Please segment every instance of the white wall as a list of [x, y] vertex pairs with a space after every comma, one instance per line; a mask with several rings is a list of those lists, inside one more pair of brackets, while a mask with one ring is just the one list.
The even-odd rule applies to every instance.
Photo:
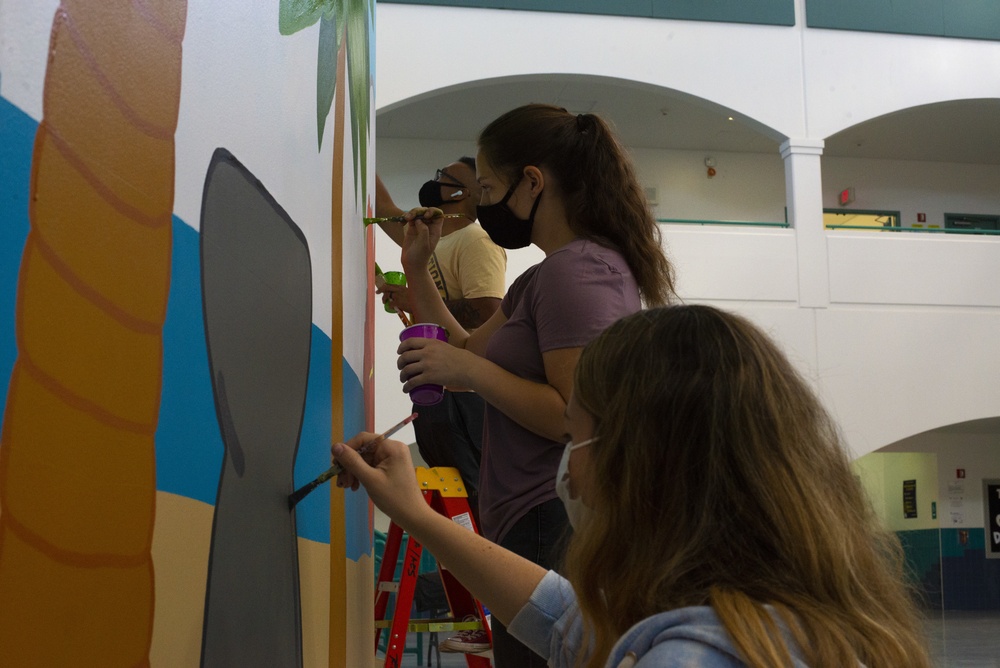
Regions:
[[[657, 187], [658, 203], [653, 210], [658, 218], [766, 222], [785, 222], [785, 175], [783, 162], [779, 154], [736, 153], [701, 151], [661, 150], [645, 148], [632, 149], [632, 155], [644, 187]], [[715, 161], [716, 176], [708, 178], [705, 157], [712, 157]]]
[[[1000, 404], [1000, 348], [992, 343], [1000, 326], [1000, 292], [995, 273], [1000, 264], [1000, 238], [836, 231], [825, 232], [826, 265], [804, 266], [828, 286], [830, 305], [823, 309], [800, 308], [796, 229], [724, 227], [670, 224], [662, 226], [666, 250], [677, 268], [679, 293], [685, 300], [708, 302], [740, 311], [768, 329], [816, 386], [843, 428], [850, 447], [858, 456], [934, 427], [995, 415]], [[785, 198], [780, 157], [746, 154], [715, 154], [720, 174], [707, 180], [700, 152], [641, 149], [634, 153], [642, 182], [659, 188], [660, 216], [701, 219], [777, 220]], [[907, 210], [944, 211], [941, 202], [966, 202], [985, 211], [1000, 211], [1000, 189], [991, 186], [997, 169], [938, 163], [895, 162], [885, 170], [885, 161], [834, 160], [837, 173], [859, 185], [866, 206]], [[415, 192], [435, 168], [475, 149], [471, 143], [384, 139], [378, 142], [378, 169], [400, 205], [415, 204]], [[377, 329], [376, 408], [380, 423], [391, 423], [408, 408], [400, 391], [394, 353], [399, 326], [395, 316], [380, 314]], [[507, 277], [512, 278], [542, 257], [536, 250], [510, 251]], [[376, 253], [382, 268], [398, 267], [398, 250], [380, 234]], [[936, 193], [910, 186], [930, 177], [939, 189]]]
[[[758, 229], [664, 225], [665, 247], [678, 269], [679, 293], [687, 301], [707, 301], [743, 312], [769, 330], [813, 382], [840, 423], [854, 454], [861, 455], [933, 427], [997, 415], [1000, 404], [1000, 348], [993, 340], [1000, 329], [1000, 292], [995, 275], [1000, 264], [1000, 239], [820, 230], [819, 208], [836, 208], [836, 192], [852, 185], [857, 193], [853, 208], [899, 210], [907, 227], [923, 212], [932, 225], [946, 213], [1000, 213], [1000, 167], [822, 158], [822, 193], [814, 193], [808, 166], [786, 182], [803, 192], [786, 192], [785, 164], [779, 155], [715, 154], [717, 177], [706, 179], [703, 151], [634, 150], [642, 185], [658, 189], [660, 218], [784, 221], [786, 202], [797, 201], [800, 229]], [[997, 97], [1000, 92], [1000, 46], [998, 42], [806, 29], [803, 3], [797, 3], [797, 25], [792, 28], [535, 12], [379, 4], [377, 108], [389, 109], [442, 89], [540, 73], [597, 75], [661, 86], [721, 104], [759, 123], [765, 135], [808, 148], [845, 128], [891, 112], [938, 101]], [[475, 148], [463, 146], [382, 139], [378, 147], [379, 170], [392, 188], [414, 193], [433, 168]], [[471, 56], [440, 67], [439, 50], [398, 48], [412, 34], [436, 34], [442, 26], [475, 37]], [[379, 332], [379, 366], [394, 368], [392, 336]], [[510, 252], [509, 275], [515, 275], [541, 256]], [[406, 409], [397, 396], [393, 417]]]
[[[806, 28], [803, 7], [799, 5], [796, 27], [784, 27], [554, 13], [387, 4], [378, 4], [377, 109], [389, 108], [430, 92], [478, 81], [541, 73], [573, 73], [628, 79], [677, 90], [724, 105], [774, 130], [776, 137], [823, 139], [847, 127], [890, 112], [931, 102], [996, 96], [1000, 88], [1000, 46], [997, 42]], [[400, 48], [415, 35], [438, 35], [445, 25], [450, 34], [470, 35], [469, 58], [450, 58], [444, 68], [439, 48]]]

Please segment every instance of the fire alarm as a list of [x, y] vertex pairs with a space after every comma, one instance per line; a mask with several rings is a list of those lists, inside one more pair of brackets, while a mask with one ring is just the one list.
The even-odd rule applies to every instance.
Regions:
[[707, 172], [708, 179], [714, 177], [717, 173], [715, 168], [713, 167], [708, 167]]
[[838, 195], [838, 201], [841, 206], [844, 206], [853, 202], [855, 198], [854, 187], [843, 189]]

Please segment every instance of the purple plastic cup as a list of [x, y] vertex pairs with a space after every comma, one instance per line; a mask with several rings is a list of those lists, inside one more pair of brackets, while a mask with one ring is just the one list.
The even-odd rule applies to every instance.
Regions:
[[[399, 337], [401, 341], [411, 338], [425, 338], [436, 339], [447, 342], [448, 338], [447, 330], [439, 325], [431, 323], [417, 323], [403, 329]], [[443, 386], [434, 384], [423, 384], [410, 391], [409, 395], [413, 404], [427, 406], [436, 404], [443, 400]]]

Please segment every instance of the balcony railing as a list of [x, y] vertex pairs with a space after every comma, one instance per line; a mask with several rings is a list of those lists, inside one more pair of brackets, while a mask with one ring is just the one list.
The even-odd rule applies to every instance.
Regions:
[[[905, 233], [919, 233], [1000, 236], [1000, 230], [947, 228], [915, 228], [891, 226], [887, 227], [846, 225], [827, 225], [824, 229], [833, 230], [856, 230], [876, 232]], [[758, 228], [791, 228], [789, 222], [716, 220], [657, 218], [655, 222], [663, 224], [678, 224], [708, 226], [732, 226]]]
[[884, 232], [907, 233], [926, 233], [968, 235], [991, 235], [995, 236], [1000, 235], [1000, 230], [976, 229], [954, 228], [932, 228], [888, 227], [861, 226], [841, 225], [828, 225], [825, 229], [836, 230], [860, 230]]
[[656, 218], [657, 223], [672, 224], [711, 225], [732, 226], [782, 228], [790, 228], [789, 222], [750, 221], [727, 221], [705, 220], [684, 219]]

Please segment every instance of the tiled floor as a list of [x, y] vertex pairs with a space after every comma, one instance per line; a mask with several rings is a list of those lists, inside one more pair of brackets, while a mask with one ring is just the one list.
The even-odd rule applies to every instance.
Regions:
[[926, 624], [928, 641], [937, 668], [1000, 668], [1000, 611], [946, 611], [929, 612]]
[[[928, 643], [937, 668], [1000, 668], [1000, 611], [941, 611], [928, 613], [926, 624]], [[433, 656], [433, 668], [457, 668], [466, 666], [464, 656], [455, 654], [441, 654], [440, 665], [437, 661], [437, 655]], [[401, 665], [405, 667], [414, 667], [418, 666], [415, 654], [406, 654]], [[427, 666], [427, 646], [425, 642], [424, 648], [423, 665]]]

